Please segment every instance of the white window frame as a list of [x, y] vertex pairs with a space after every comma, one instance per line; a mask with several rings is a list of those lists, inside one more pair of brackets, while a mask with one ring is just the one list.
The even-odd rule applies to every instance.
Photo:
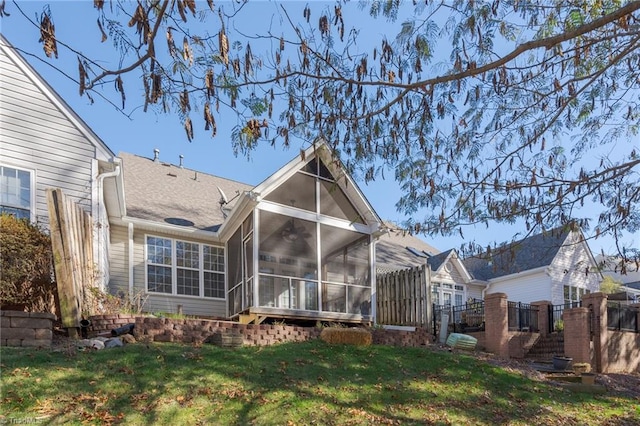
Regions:
[[[573, 307], [581, 302], [584, 295], [592, 293], [589, 289], [582, 287], [570, 285], [563, 285], [563, 305], [565, 306], [569, 305]], [[569, 301], [565, 297], [565, 289], [569, 289]]]
[[[163, 236], [151, 234], [145, 234], [144, 240], [145, 278], [145, 293], [155, 295], [174, 296], [188, 298], [210, 300], [226, 300], [227, 289], [226, 286], [226, 262], [225, 255], [226, 251], [225, 247], [208, 244]], [[157, 266], [171, 268], [171, 292], [169, 293], [154, 291], [149, 290], [149, 281], [148, 266]], [[156, 238], [171, 241], [171, 264], [157, 264], [149, 261], [148, 242], [148, 238]], [[178, 269], [196, 271], [197, 269], [199, 280], [198, 295], [178, 294]], [[177, 243], [179, 242], [198, 245], [198, 268], [194, 268], [185, 266], [178, 266], [177, 261]], [[205, 273], [212, 273], [222, 276], [222, 282], [224, 287], [222, 293], [224, 297], [217, 297], [205, 296], [204, 287], [205, 282], [204, 277]], [[206, 246], [222, 251], [223, 261], [221, 265], [224, 271], [204, 269], [204, 247]]]
[[[459, 306], [455, 304], [455, 299], [456, 295], [462, 295], [462, 304], [466, 303], [467, 297], [467, 287], [465, 284], [461, 284], [448, 280], [433, 280], [430, 285], [431, 289], [433, 295], [437, 294], [439, 304], [442, 305], [444, 304], [444, 293], [447, 293], [451, 295], [451, 306]], [[455, 287], [463, 287], [461, 289]]]
[[[35, 170], [17, 166], [13, 165], [9, 163], [0, 163], [0, 169], [4, 168], [8, 168], [13, 169], [19, 171], [27, 172], [29, 175], [30, 197], [29, 204], [30, 202], [29, 211], [29, 218], [30, 222], [34, 222], [36, 217], [36, 183], [35, 185], [36, 178], [36, 174]], [[6, 207], [19, 209], [22, 210], [26, 210], [19, 206], [6, 205]], [[1, 202], [1, 198], [0, 197], [0, 206], [4, 206]], [[0, 194], [3, 188], [0, 185]], [[1, 175], [1, 169], [0, 171], [0, 177]]]

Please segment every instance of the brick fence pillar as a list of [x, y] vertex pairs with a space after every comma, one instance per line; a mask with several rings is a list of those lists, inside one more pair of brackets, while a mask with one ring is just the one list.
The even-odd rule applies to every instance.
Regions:
[[564, 355], [573, 358], [573, 362], [578, 363], [592, 363], [591, 355], [590, 336], [589, 309], [585, 307], [580, 307], [576, 308], [563, 310], [564, 334]]
[[[608, 322], [607, 307], [608, 296], [600, 291], [582, 296], [582, 306], [591, 310], [591, 333], [593, 344], [593, 366], [596, 372], [601, 373], [607, 370], [609, 362], [607, 343], [608, 331], [607, 326]], [[565, 343], [567, 334], [565, 327]]]
[[504, 358], [509, 358], [509, 353], [508, 318], [508, 308], [507, 295], [503, 293], [495, 293], [485, 296], [485, 336], [486, 340], [485, 344], [488, 351], [493, 353]]
[[531, 303], [531, 306], [534, 306], [538, 308], [538, 318], [537, 316], [538, 324], [538, 331], [541, 336], [545, 336], [549, 334], [549, 312], [552, 307], [552, 303], [549, 301], [537, 301]]

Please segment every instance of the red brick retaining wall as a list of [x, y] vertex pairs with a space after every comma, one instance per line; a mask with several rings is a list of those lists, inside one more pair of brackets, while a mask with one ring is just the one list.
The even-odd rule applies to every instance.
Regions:
[[99, 315], [90, 317], [91, 324], [88, 331], [90, 337], [94, 337], [98, 335], [110, 334], [112, 329], [118, 328], [130, 323], [136, 323], [136, 318], [140, 315], [132, 314], [108, 314], [104, 315]]
[[50, 347], [52, 343], [53, 331], [53, 322], [56, 318], [55, 315], [48, 313], [34, 313], [18, 311], [0, 311], [0, 346]]

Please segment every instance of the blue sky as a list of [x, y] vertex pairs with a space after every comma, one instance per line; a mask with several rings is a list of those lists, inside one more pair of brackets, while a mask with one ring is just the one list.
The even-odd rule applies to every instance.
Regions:
[[[185, 167], [251, 184], [258, 184], [295, 156], [304, 145], [294, 140], [288, 150], [266, 144], [258, 146], [249, 159], [242, 156], [234, 156], [230, 141], [231, 130], [235, 122], [235, 117], [216, 117], [219, 135], [212, 139], [210, 133], [196, 127], [196, 138], [189, 143], [179, 119], [176, 115], [159, 115], [151, 111], [143, 112], [140, 104], [142, 99], [136, 91], [141, 90], [141, 85], [126, 85], [128, 118], [98, 96], [92, 105], [87, 98], [78, 96], [78, 85], [60, 72], [60, 70], [77, 79], [77, 59], [74, 53], [59, 45], [59, 60], [46, 58], [38, 41], [39, 32], [16, 8], [12, 2], [7, 2], [6, 9], [12, 16], [0, 19], [1, 32], [14, 46], [22, 50], [27, 60], [116, 154], [122, 151], [153, 158], [153, 148], [159, 148], [161, 160], [177, 164], [183, 154]], [[51, 1], [50, 4], [58, 40], [68, 43], [88, 56], [99, 60], [112, 61], [117, 57], [107, 55], [105, 46], [100, 44], [100, 34], [96, 24], [97, 14], [91, 1]], [[484, 226], [464, 230], [465, 240], [460, 237], [422, 236], [424, 240], [440, 250], [456, 248], [473, 240], [483, 246], [510, 240], [514, 234], [524, 230], [519, 226], [492, 225], [487, 230]], [[357, 182], [382, 219], [400, 222], [405, 218], [394, 208], [401, 192], [393, 179], [393, 171], [387, 171], [384, 178], [371, 183]], [[276, 20], [267, 20], [278, 4], [259, 1], [259, 11], [249, 14], [262, 24], [277, 28], [281, 24]], [[36, 21], [35, 15], [41, 13], [46, 2], [34, 1], [20, 1], [19, 5], [29, 19]], [[603, 250], [607, 253], [616, 251], [612, 238], [604, 237], [588, 242], [595, 254]], [[639, 247], [640, 236], [631, 234], [625, 241], [628, 245]], [[303, 9], [305, 2], [288, 2], [287, 7]], [[319, 2], [311, 2], [312, 9], [317, 13]], [[375, 35], [380, 27], [365, 29]], [[112, 87], [105, 87], [106, 93], [112, 93]], [[301, 12], [291, 16], [302, 18]], [[249, 21], [248, 28], [255, 23]], [[392, 31], [390, 24], [385, 24], [388, 28]], [[207, 6], [201, 1], [200, 6]]]

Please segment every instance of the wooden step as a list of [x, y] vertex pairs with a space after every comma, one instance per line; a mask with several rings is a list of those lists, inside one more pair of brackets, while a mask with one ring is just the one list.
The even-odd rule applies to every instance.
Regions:
[[238, 322], [242, 324], [260, 324], [268, 317], [264, 316], [260, 316], [257, 314], [240, 314], [238, 318]]

